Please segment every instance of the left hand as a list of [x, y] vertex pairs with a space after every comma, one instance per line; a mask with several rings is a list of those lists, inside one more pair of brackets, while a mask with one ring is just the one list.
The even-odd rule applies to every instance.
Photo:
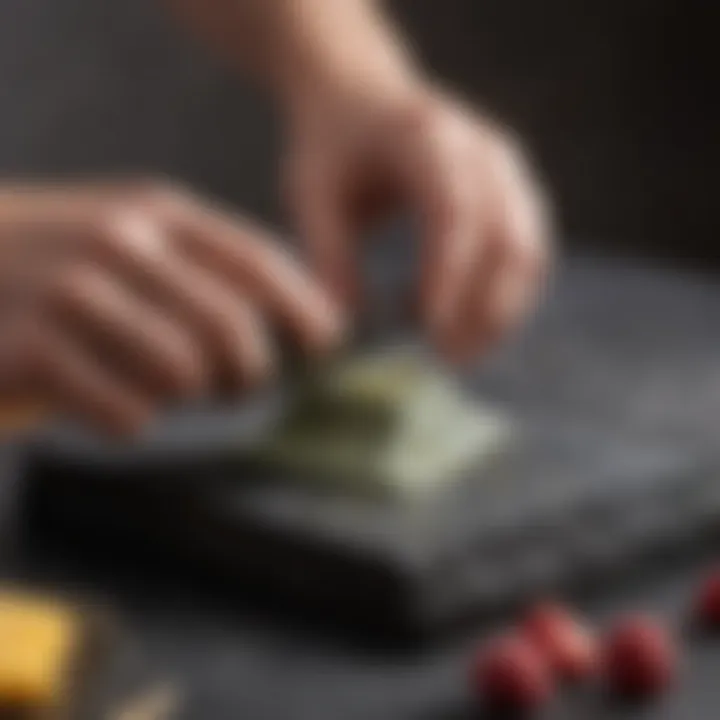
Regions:
[[317, 273], [337, 298], [350, 305], [359, 302], [362, 292], [357, 254], [359, 236], [378, 220], [409, 208], [421, 221], [423, 238], [420, 301], [425, 325], [434, 344], [453, 362], [466, 362], [476, 357], [522, 320], [534, 305], [548, 263], [549, 239], [547, 203], [522, 151], [509, 134], [449, 96], [425, 84], [397, 78], [395, 84], [380, 82], [324, 83], [296, 96], [290, 107], [284, 172], [288, 199], [293, 219], [306, 245]]

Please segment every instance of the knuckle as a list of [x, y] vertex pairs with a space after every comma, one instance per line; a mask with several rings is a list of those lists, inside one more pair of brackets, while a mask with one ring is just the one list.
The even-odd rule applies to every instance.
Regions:
[[125, 181], [121, 184], [114, 186], [113, 191], [105, 202], [101, 204], [98, 221], [101, 226], [109, 225], [112, 229], [119, 219], [130, 217], [139, 217], [149, 221], [159, 222], [164, 218], [168, 217], [190, 201], [191, 195], [179, 185], [162, 179], [150, 178], [139, 178]]
[[136, 253], [153, 254], [159, 250], [165, 236], [165, 226], [160, 215], [151, 208], [126, 199], [114, 203], [105, 209], [96, 222], [94, 236], [102, 251], [114, 259]]

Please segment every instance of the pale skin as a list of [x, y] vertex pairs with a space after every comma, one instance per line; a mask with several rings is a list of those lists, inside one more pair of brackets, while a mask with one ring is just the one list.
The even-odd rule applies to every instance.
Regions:
[[271, 378], [276, 365], [275, 328], [284, 327], [307, 353], [319, 356], [334, 349], [347, 337], [362, 306], [363, 286], [358, 259], [361, 238], [380, 220], [408, 209], [419, 220], [422, 266], [418, 286], [420, 318], [430, 341], [452, 362], [471, 361], [521, 321], [534, 304], [548, 261], [548, 212], [542, 190], [517, 143], [506, 132], [426, 78], [378, 2], [358, 0], [164, 0], [199, 37], [230, 64], [268, 89], [285, 121], [282, 192], [305, 257], [291, 257], [268, 229], [166, 183], [91, 183], [77, 187], [0, 188], [0, 398], [23, 394], [39, 395], [103, 429], [124, 434], [136, 431], [166, 405], [220, 390], [244, 390]]
[[242, 391], [270, 379], [275, 359], [270, 327], [282, 327], [308, 355], [321, 355], [339, 344], [346, 325], [335, 302], [265, 229], [178, 188], [144, 182], [93, 183], [80, 187], [15, 188], [0, 192], [0, 380], [0, 396], [39, 396], [107, 431], [124, 434], [138, 430], [163, 406], [220, 391]]

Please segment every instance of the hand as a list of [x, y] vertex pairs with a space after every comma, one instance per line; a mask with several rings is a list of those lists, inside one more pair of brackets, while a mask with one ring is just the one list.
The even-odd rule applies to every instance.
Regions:
[[454, 99], [391, 70], [374, 74], [366, 73], [355, 82], [308, 83], [292, 96], [289, 112], [285, 177], [290, 210], [319, 275], [337, 298], [351, 305], [358, 302], [362, 293], [357, 254], [360, 235], [381, 218], [409, 209], [420, 220], [423, 236], [420, 303], [430, 337], [449, 359], [469, 361], [519, 322], [533, 305], [548, 260], [548, 223], [546, 202], [521, 150], [508, 134]]
[[269, 324], [281, 323], [310, 354], [328, 351], [343, 334], [338, 309], [267, 232], [251, 222], [233, 216], [176, 189], [143, 182], [137, 186], [100, 185], [72, 188], [0, 189], [0, 401], [16, 397], [35, 397], [115, 433], [135, 432], [165, 403], [196, 397], [219, 386], [243, 389], [265, 380], [273, 369], [274, 351]]

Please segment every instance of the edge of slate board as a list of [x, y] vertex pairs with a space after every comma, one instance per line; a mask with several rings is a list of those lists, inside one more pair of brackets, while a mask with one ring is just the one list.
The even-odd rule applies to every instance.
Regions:
[[[359, 628], [382, 636], [421, 638], [458, 623], [504, 611], [541, 589], [541, 584], [523, 577], [507, 584], [477, 583], [488, 575], [478, 570], [484, 551], [496, 552], [496, 546], [486, 543], [484, 547], [457, 547], [454, 552], [423, 567], [346, 543], [335, 546], [324, 537], [300, 536], [251, 513], [228, 515], [222, 493], [210, 495], [210, 502], [198, 502], [198, 494], [176, 485], [176, 492], [168, 494], [168, 484], [104, 473], [102, 478], [78, 465], [36, 455], [29, 459], [24, 478], [22, 522], [30, 535], [46, 534], [54, 543], [67, 542], [72, 547], [111, 548], [140, 565], [157, 550], [147, 569], [161, 571], [166, 558], [175, 561], [173, 572], [206, 571], [244, 593], [250, 585], [276, 596], [283, 612], [311, 608], [329, 624], [344, 624], [353, 632]], [[592, 572], [576, 572], [579, 563], [587, 563], [580, 554], [556, 581], [557, 586], [567, 590], [608, 579], [640, 558], [662, 557], [664, 562], [711, 531], [717, 533], [720, 516], [720, 465], [713, 460], [669, 466], [663, 477], [654, 478], [652, 483], [639, 484], [631, 502], [623, 498], [626, 514], [671, 502], [681, 494], [692, 511], [659, 514], [657, 518], [676, 519], [674, 528], [645, 527], [628, 545], [593, 561]], [[568, 510], [569, 519], [582, 520], [582, 513], [600, 509], [598, 505]], [[510, 533], [504, 541], [517, 544], [520, 534]], [[526, 533], [536, 532], [544, 519], [539, 517], [540, 525], [524, 527]], [[561, 542], [574, 555], [573, 543]]]

